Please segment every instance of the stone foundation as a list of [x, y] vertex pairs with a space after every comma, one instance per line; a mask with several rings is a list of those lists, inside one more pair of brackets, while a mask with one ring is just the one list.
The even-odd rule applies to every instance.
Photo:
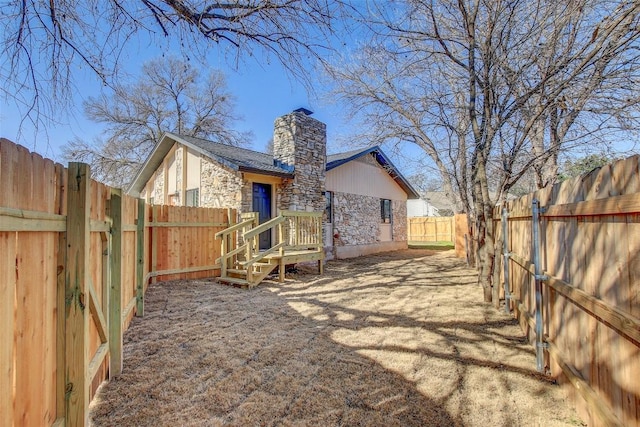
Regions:
[[351, 258], [360, 256], [364, 256], [377, 253], [391, 251], [407, 249], [408, 246], [406, 241], [393, 241], [389, 242], [382, 242], [360, 245], [351, 245], [336, 247], [334, 248], [335, 258], [340, 259]]

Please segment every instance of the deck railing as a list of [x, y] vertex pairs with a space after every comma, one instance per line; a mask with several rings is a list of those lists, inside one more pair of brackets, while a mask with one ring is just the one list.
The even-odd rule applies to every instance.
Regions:
[[[277, 251], [282, 258], [288, 251], [297, 250], [315, 250], [319, 251], [323, 250], [322, 235], [322, 212], [305, 212], [284, 210], [280, 215], [258, 226], [258, 213], [254, 212], [242, 214], [241, 222], [217, 233], [215, 237], [221, 239], [221, 255], [218, 261], [221, 266], [221, 276], [225, 278], [228, 270], [239, 268], [247, 271], [247, 281], [252, 281], [253, 266], [269, 255]], [[259, 250], [259, 234], [266, 232], [273, 233], [273, 229], [277, 230], [275, 244], [265, 250]]]
[[323, 245], [322, 240], [322, 212], [281, 211], [281, 215], [285, 220], [283, 231], [283, 235], [280, 239], [285, 242], [285, 250], [312, 249], [322, 249]]

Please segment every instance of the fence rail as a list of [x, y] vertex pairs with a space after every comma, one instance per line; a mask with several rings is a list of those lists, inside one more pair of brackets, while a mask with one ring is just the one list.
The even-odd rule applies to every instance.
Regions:
[[122, 334], [134, 315], [143, 315], [144, 292], [150, 278], [189, 278], [210, 276], [216, 273], [213, 261], [218, 255], [214, 241], [214, 233], [225, 228], [234, 211], [201, 208], [149, 207], [142, 201], [123, 194], [91, 179], [88, 165], [72, 162], [67, 169], [5, 139], [0, 139], [0, 291], [0, 395], [0, 425], [56, 425], [77, 426], [86, 424], [89, 402], [98, 385], [108, 376], [118, 375], [122, 368]]
[[586, 175], [534, 193], [508, 203], [494, 212], [499, 237], [505, 241], [503, 254], [497, 267], [503, 284], [502, 296], [509, 297], [506, 309], [512, 311], [536, 347], [538, 368], [573, 385], [577, 407], [582, 418], [590, 425], [640, 426], [640, 340], [640, 194], [639, 156], [635, 156], [594, 171]]

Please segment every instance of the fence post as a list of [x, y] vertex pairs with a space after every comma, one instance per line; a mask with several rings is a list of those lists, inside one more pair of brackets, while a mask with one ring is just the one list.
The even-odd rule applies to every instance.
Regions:
[[[66, 232], [61, 232], [58, 239], [56, 303], [56, 334], [57, 338], [56, 343], [56, 410], [58, 419], [63, 419], [66, 415], [66, 398], [65, 394], [66, 386], [66, 370], [65, 366], [66, 340], [66, 287], [67, 265], [66, 257], [67, 241], [67, 237]], [[56, 165], [55, 169], [60, 191], [58, 199], [56, 203], [56, 213], [63, 214], [64, 199], [68, 196], [65, 193], [64, 177], [65, 171], [61, 165]]]
[[533, 256], [535, 279], [535, 313], [536, 351], [536, 363], [538, 372], [544, 372], [544, 350], [546, 345], [543, 341], [543, 326], [542, 309], [543, 305], [542, 298], [542, 282], [547, 279], [542, 273], [540, 254], [540, 214], [542, 211], [538, 200], [534, 198], [532, 204], [532, 226], [533, 248]]
[[89, 306], [88, 283], [90, 271], [89, 265], [90, 233], [90, 170], [87, 164], [72, 162], [68, 166], [67, 217], [67, 265], [65, 287], [65, 397], [66, 401], [65, 426], [83, 426], [87, 424], [88, 414], [90, 378], [88, 380], [89, 344]]
[[[136, 317], [144, 317], [144, 263], [145, 251], [144, 242], [145, 220], [145, 199], [138, 199], [137, 231], [136, 232], [137, 263], [136, 268]], [[154, 246], [157, 242], [153, 241], [152, 243]]]
[[122, 192], [118, 189], [111, 189], [111, 195], [109, 205], [109, 209], [112, 222], [111, 231], [111, 247], [109, 260], [111, 273], [110, 278], [109, 311], [109, 371], [109, 377], [112, 378], [122, 372], [123, 361], [122, 346], [122, 293], [121, 289], [122, 255]]
[[510, 253], [509, 252], [509, 245], [508, 238], [509, 240], [508, 229], [508, 212], [505, 205], [502, 210], [502, 219], [501, 217], [502, 225], [503, 247], [503, 257], [504, 279], [505, 305], [505, 312], [510, 315], [510, 306], [511, 300], [510, 287], [509, 264]]

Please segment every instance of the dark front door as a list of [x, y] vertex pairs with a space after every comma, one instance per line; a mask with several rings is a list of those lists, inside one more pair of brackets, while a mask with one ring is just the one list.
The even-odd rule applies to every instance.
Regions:
[[[259, 213], [259, 219], [260, 225], [271, 218], [271, 185], [258, 183], [253, 183], [253, 211]], [[270, 230], [260, 234], [259, 239], [259, 249], [267, 249], [271, 247], [271, 234]]]

